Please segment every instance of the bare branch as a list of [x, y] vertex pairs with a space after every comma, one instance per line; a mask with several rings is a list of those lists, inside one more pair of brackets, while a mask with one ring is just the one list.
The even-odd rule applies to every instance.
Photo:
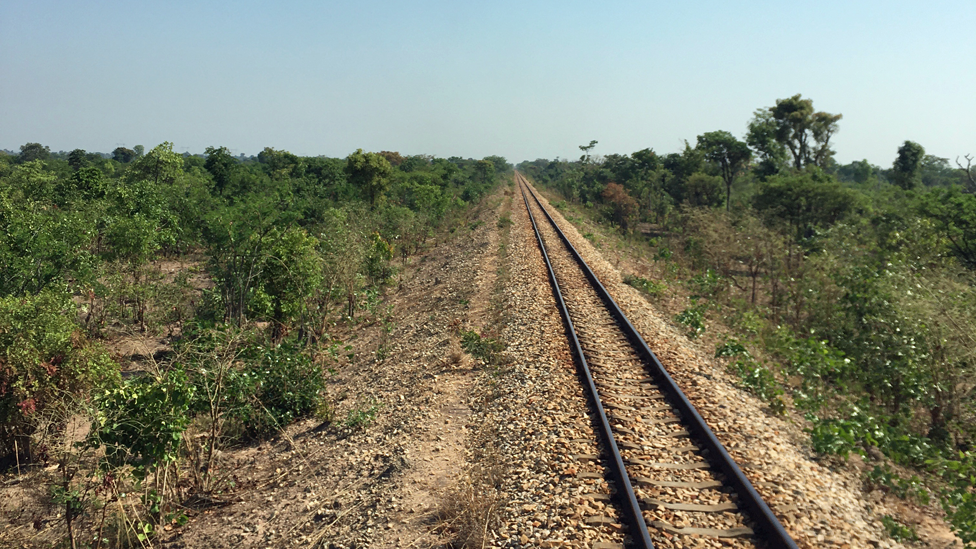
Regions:
[[960, 163], [958, 155], [955, 161], [959, 169], [965, 173], [967, 180], [969, 192], [976, 192], [976, 167], [971, 166], [974, 157], [970, 154], [963, 156], [967, 161], [966, 165], [964, 166]]

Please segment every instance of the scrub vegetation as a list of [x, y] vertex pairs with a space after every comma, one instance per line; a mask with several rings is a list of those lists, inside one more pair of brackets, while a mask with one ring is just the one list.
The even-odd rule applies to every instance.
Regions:
[[[892, 166], [884, 168], [860, 160], [843, 166], [835, 161], [831, 138], [839, 129], [841, 115], [815, 111], [812, 100], [796, 95], [756, 111], [741, 141], [727, 131], [706, 132], [678, 153], [659, 155], [649, 148], [626, 155], [593, 156], [596, 140], [580, 147], [583, 153], [578, 161], [540, 159], [518, 165], [519, 170], [556, 194], [552, 202], [572, 221], [577, 214], [611, 227], [637, 253], [652, 258], [655, 277], [643, 271], [624, 280], [659, 302], [671, 297], [674, 320], [696, 339], [715, 330], [716, 353], [745, 387], [769, 403], [771, 412], [784, 413], [788, 401], [806, 424], [814, 450], [823, 454], [861, 454], [909, 472], [906, 479], [884, 468], [888, 485], [913, 484], [912, 494], [931, 492], [958, 536], [970, 547], [976, 546], [976, 451], [976, 393], [976, 172], [969, 155], [954, 160], [928, 155], [920, 144], [907, 141], [894, 152]], [[912, 532], [892, 522], [892, 536], [910, 538]]]
[[[336, 420], [327, 397], [329, 375], [335, 365], [356, 359], [336, 333], [354, 334], [360, 322], [376, 323], [384, 316], [383, 295], [396, 281], [400, 264], [468, 224], [468, 206], [488, 192], [511, 166], [500, 156], [478, 160], [356, 151], [345, 158], [303, 157], [269, 147], [253, 157], [235, 156], [225, 147], [208, 147], [203, 155], [178, 154], [168, 142], [149, 150], [118, 147], [111, 155], [78, 151], [54, 153], [38, 143], [27, 143], [18, 155], [0, 154], [0, 402], [0, 463], [8, 472], [39, 471], [56, 463], [56, 477], [46, 476], [51, 505], [57, 507], [67, 547], [144, 546], [161, 528], [185, 523], [183, 503], [215, 502], [234, 482], [233, 470], [219, 459], [223, 450], [272, 437], [294, 420], [315, 415], [339, 429], [366, 429], [383, 405], [373, 401]], [[165, 342], [150, 354], [133, 356], [118, 349], [134, 337]]]

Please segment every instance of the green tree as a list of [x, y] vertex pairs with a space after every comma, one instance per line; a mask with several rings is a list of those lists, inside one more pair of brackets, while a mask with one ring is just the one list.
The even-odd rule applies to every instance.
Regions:
[[599, 142], [596, 140], [591, 140], [588, 145], [582, 145], [578, 147], [584, 154], [580, 157], [580, 161], [584, 166], [589, 164], [591, 159], [591, 152]]
[[95, 235], [89, 219], [81, 212], [54, 207], [51, 198], [52, 191], [35, 192], [35, 196], [27, 195], [23, 190], [51, 188], [56, 181], [53, 175], [42, 170], [40, 161], [33, 161], [17, 167], [7, 181], [10, 187], [0, 185], [0, 250], [0, 295], [29, 295], [36, 294], [47, 288], [76, 284], [93, 276], [96, 261], [89, 250]]
[[685, 201], [686, 182], [694, 174], [702, 171], [705, 167], [703, 151], [693, 148], [686, 140], [683, 152], [667, 154], [663, 162], [663, 168], [669, 172], [665, 177], [664, 188], [677, 204]]
[[658, 170], [660, 166], [660, 157], [650, 148], [646, 148], [630, 154], [633, 161], [633, 177], [640, 179], [645, 179]]
[[853, 208], [856, 201], [855, 192], [841, 186], [838, 181], [818, 171], [810, 173], [773, 176], [761, 185], [753, 200], [754, 206], [767, 222], [782, 222], [790, 228], [790, 232], [799, 240], [811, 236], [814, 229], [828, 227], [840, 220]]
[[511, 171], [513, 167], [504, 157], [498, 156], [492, 155], [494, 156], [486, 156], [483, 160], [491, 162], [493, 164], [495, 173], [500, 174], [506, 173]]
[[267, 146], [258, 155], [258, 162], [266, 167], [268, 172], [272, 179], [277, 181], [287, 179], [291, 177], [301, 177], [300, 171], [301, 161], [297, 156], [287, 151], [279, 151]]
[[754, 114], [753, 119], [749, 122], [746, 142], [759, 155], [759, 163], [755, 168], [755, 172], [762, 181], [780, 171], [787, 165], [786, 147], [777, 140], [777, 122], [769, 109], [759, 109]]
[[81, 149], [73, 149], [68, 156], [68, 164], [76, 171], [88, 165], [89, 161], [87, 157], [87, 152]]
[[495, 169], [495, 164], [487, 160], [478, 160], [475, 165], [475, 170], [480, 178], [483, 185], [487, 185], [494, 179]]
[[218, 194], [223, 192], [228, 186], [233, 175], [238, 162], [230, 153], [226, 147], [207, 147], [205, 151], [206, 159], [204, 166], [206, 170], [210, 173], [214, 181], [216, 190]]
[[685, 203], [695, 207], [717, 207], [721, 206], [723, 201], [722, 192], [722, 179], [716, 176], [712, 176], [702, 173], [694, 173], [686, 181], [683, 195]]
[[113, 160], [123, 164], [127, 164], [136, 158], [136, 153], [131, 149], [126, 148], [120, 146], [113, 150], [112, 157], [113, 155]]
[[37, 143], [27, 143], [20, 147], [20, 154], [17, 160], [21, 163], [30, 162], [36, 160], [47, 160], [50, 156], [50, 148]]
[[[124, 178], [126, 182], [140, 180], [151, 181], [154, 185], [179, 183], [184, 175], [183, 167], [184, 161], [182, 155], [173, 151], [171, 142], [164, 142], [142, 157], [137, 159], [126, 173]], [[132, 158], [135, 158], [134, 152]]]
[[135, 154], [136, 158], [138, 158], [144, 156], [145, 150], [144, 146], [142, 145], [138, 145], [134, 146], [133, 151]]
[[260, 287], [262, 272], [268, 252], [268, 247], [275, 242], [269, 235], [276, 234], [275, 226], [286, 226], [293, 221], [294, 212], [287, 210], [276, 192], [249, 193], [232, 202], [208, 213], [203, 229], [203, 235], [210, 252], [210, 270], [220, 293], [220, 302], [224, 308], [224, 317], [240, 325], [245, 321], [256, 289]]
[[267, 254], [261, 268], [262, 290], [271, 298], [275, 340], [279, 339], [287, 323], [295, 319], [304, 320], [303, 329], [310, 323], [308, 303], [316, 293], [322, 282], [322, 261], [317, 251], [318, 241], [301, 229], [291, 228], [284, 231], [275, 228], [268, 236]]
[[893, 164], [892, 171], [892, 178], [894, 183], [900, 187], [907, 190], [915, 187], [919, 184], [922, 162], [925, 156], [925, 150], [920, 144], [907, 140], [898, 148], [898, 154]]
[[770, 139], [774, 140], [790, 152], [793, 158], [793, 167], [798, 170], [811, 165], [826, 168], [835, 153], [830, 147], [830, 139], [838, 131], [838, 123], [842, 115], [814, 111], [812, 100], [803, 98], [798, 94], [786, 99], [778, 99], [775, 106], [757, 112], [750, 126], [749, 144], [764, 153], [764, 159], [774, 159], [778, 151], [770, 144]]
[[935, 222], [935, 229], [946, 241], [949, 249], [968, 269], [976, 269], [976, 197], [972, 194], [961, 192], [958, 186], [947, 189], [935, 189], [923, 195], [918, 205], [919, 213]]
[[389, 162], [382, 155], [375, 153], [365, 153], [361, 148], [348, 156], [345, 170], [350, 182], [361, 189], [368, 198], [371, 207], [375, 207], [376, 203], [389, 188], [392, 168]]
[[729, 211], [730, 205], [731, 188], [736, 176], [745, 169], [751, 157], [751, 152], [746, 143], [739, 141], [728, 132], [724, 131], [714, 131], [698, 136], [697, 148], [703, 150], [706, 160], [719, 165], [726, 189], [726, 206]]
[[926, 187], [948, 187], [954, 184], [965, 184], [964, 178], [960, 178], [960, 172], [952, 167], [948, 158], [943, 158], [932, 155], [925, 155], [921, 162], [920, 171], [920, 177], [922, 185]]

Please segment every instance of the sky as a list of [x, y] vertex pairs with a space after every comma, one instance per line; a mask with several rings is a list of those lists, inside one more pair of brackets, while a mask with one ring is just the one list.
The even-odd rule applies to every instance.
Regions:
[[628, 153], [649, 147], [662, 154], [678, 151], [705, 131], [726, 130], [741, 138], [754, 111], [796, 94], [813, 99], [815, 109], [844, 115], [833, 141], [839, 163], [862, 159], [889, 168], [904, 140], [920, 142], [929, 154], [951, 158], [976, 152], [976, 1], [936, 1], [666, 1], [619, 2], [533, 1], [272, 1], [0, 1], [0, 149], [18, 150], [26, 142], [40, 142], [55, 151], [75, 149], [109, 152], [119, 145], [152, 147], [167, 140], [180, 152], [202, 153], [207, 146], [226, 146], [237, 154], [256, 154], [268, 146], [302, 155], [343, 157], [357, 149], [474, 158], [500, 154], [511, 161], [580, 156], [579, 146], [597, 140], [596, 154]]

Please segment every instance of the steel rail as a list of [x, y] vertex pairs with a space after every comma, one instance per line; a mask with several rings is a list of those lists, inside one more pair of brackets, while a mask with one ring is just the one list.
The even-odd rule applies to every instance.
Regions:
[[661, 387], [669, 397], [670, 402], [681, 414], [690, 428], [707, 451], [706, 459], [724, 475], [727, 483], [734, 489], [739, 498], [739, 502], [755, 524], [758, 536], [766, 542], [771, 549], [798, 549], [797, 545], [715, 435], [620, 308], [556, 223], [534, 192], [529, 189], [531, 195], [584, 273], [632, 343], [650, 366], [649, 374], [659, 378]]
[[643, 549], [654, 549], [641, 509], [611, 429], [610, 422], [601, 401], [593, 378], [585, 357], [544, 244], [525, 192], [525, 185], [519, 185], [547, 269], [551, 285], [561, 314], [566, 324], [577, 360], [579, 374], [584, 380], [586, 390], [591, 398], [599, 419], [599, 427], [606, 447], [610, 453], [611, 469], [619, 488], [616, 493], [631, 521], [630, 533], [634, 544]]

